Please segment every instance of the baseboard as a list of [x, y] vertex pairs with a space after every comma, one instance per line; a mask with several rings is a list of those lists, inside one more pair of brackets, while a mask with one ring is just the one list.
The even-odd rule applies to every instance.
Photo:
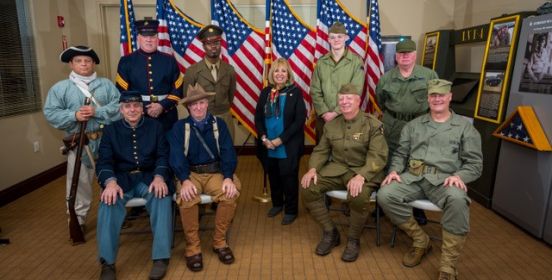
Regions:
[[468, 188], [468, 196], [472, 199], [479, 203], [483, 206], [489, 209], [492, 207], [492, 200], [484, 195], [478, 192]]
[[49, 169], [1, 191], [0, 192], [0, 207], [1, 207], [39, 188], [60, 177], [61, 176], [65, 175], [67, 166], [66, 161], [60, 164]]

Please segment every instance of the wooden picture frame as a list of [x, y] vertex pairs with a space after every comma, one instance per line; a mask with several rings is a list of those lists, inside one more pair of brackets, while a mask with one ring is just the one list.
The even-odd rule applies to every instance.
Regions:
[[498, 124], [502, 121], [505, 102], [508, 92], [510, 84], [509, 84], [517, 41], [520, 25], [520, 15], [514, 15], [501, 18], [492, 19], [490, 23], [487, 41], [482, 66], [475, 110], [474, 118]]
[[421, 64], [426, 67], [435, 70], [436, 63], [437, 59], [437, 55], [439, 47], [440, 31], [430, 32], [425, 34], [424, 39], [424, 45], [422, 55]]

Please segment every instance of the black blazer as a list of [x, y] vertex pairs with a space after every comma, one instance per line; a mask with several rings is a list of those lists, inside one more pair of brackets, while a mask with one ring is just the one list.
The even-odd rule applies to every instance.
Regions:
[[[295, 84], [280, 89], [280, 92], [287, 92], [286, 102], [284, 108], [283, 116], [284, 120], [284, 132], [279, 136], [286, 149], [287, 156], [291, 163], [295, 165], [303, 153], [304, 147], [304, 126], [306, 119], [306, 108], [301, 91]], [[265, 117], [264, 108], [268, 100], [269, 94], [273, 86], [267, 86], [262, 90], [256, 107], [255, 118], [255, 123], [257, 134], [257, 155], [263, 164], [266, 171], [267, 150], [260, 139], [263, 134], [266, 135]], [[293, 168], [298, 168], [294, 166]]]

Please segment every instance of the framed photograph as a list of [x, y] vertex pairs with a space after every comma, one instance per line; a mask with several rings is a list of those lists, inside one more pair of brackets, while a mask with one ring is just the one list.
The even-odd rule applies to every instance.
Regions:
[[474, 118], [475, 118], [498, 124], [502, 121], [504, 105], [509, 88], [509, 82], [511, 70], [514, 58], [514, 53], [520, 21], [520, 15], [515, 15], [491, 20], [483, 61], [477, 98]]
[[440, 32], [436, 32], [426, 33], [424, 39], [424, 45], [422, 55], [422, 65], [428, 68], [435, 70], [436, 61], [439, 42]]

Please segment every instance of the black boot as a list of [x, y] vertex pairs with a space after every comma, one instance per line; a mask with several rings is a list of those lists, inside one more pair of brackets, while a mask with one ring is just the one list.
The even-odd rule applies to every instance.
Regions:
[[332, 249], [340, 244], [340, 235], [336, 227], [331, 231], [325, 231], [324, 230], [322, 239], [317, 246], [315, 252], [317, 255], [324, 256], [330, 253]]
[[358, 257], [360, 249], [360, 241], [359, 239], [349, 238], [345, 249], [343, 252], [341, 259], [346, 262], [351, 262], [355, 261]]

